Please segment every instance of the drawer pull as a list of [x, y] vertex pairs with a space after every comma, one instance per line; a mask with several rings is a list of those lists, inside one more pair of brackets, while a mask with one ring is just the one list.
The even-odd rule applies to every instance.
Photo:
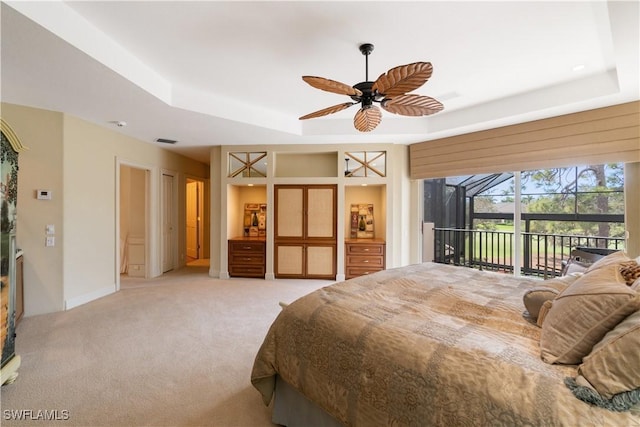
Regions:
[[243, 249], [246, 250], [250, 250], [253, 248], [250, 246], [244, 246]]
[[364, 251], [367, 252], [369, 251], [369, 248], [364, 248]]
[[365, 260], [362, 262], [366, 263], [369, 263], [369, 260]]

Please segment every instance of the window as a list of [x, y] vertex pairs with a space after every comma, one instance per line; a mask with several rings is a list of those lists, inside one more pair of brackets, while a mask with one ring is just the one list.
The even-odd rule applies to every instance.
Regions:
[[229, 154], [228, 177], [266, 177], [266, 171], [267, 167], [266, 160], [267, 152], [234, 152]]
[[[618, 250], [624, 248], [624, 164], [601, 164], [528, 171], [510, 174], [473, 175], [425, 181], [425, 221], [435, 223], [435, 260], [484, 269], [509, 272], [521, 265], [520, 272], [547, 277], [559, 274], [572, 249], [581, 246], [595, 247], [607, 250]], [[518, 201], [521, 205], [519, 222], [520, 234], [515, 230], [514, 215]], [[520, 194], [516, 195], [515, 186], [520, 181]]]
[[344, 173], [346, 177], [368, 177], [375, 176], [386, 177], [386, 152], [366, 151], [364, 152], [349, 152], [345, 153], [345, 171]]

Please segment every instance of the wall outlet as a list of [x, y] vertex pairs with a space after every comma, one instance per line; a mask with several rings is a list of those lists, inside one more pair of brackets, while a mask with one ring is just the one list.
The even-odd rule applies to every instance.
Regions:
[[46, 239], [45, 246], [47, 247], [51, 247], [55, 246], [55, 237], [53, 236], [47, 236]]

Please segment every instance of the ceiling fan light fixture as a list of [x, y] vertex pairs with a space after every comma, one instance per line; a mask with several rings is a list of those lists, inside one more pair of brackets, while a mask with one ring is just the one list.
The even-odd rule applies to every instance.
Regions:
[[354, 127], [361, 132], [368, 132], [374, 129], [380, 122], [382, 117], [380, 109], [372, 103], [379, 102], [382, 108], [392, 113], [407, 116], [420, 116], [433, 114], [441, 111], [444, 107], [440, 102], [430, 97], [407, 93], [421, 87], [431, 76], [434, 68], [430, 62], [417, 62], [392, 68], [378, 77], [375, 82], [368, 81], [368, 56], [374, 49], [373, 43], [360, 44], [359, 49], [365, 57], [365, 81], [352, 86], [322, 77], [302, 76], [303, 80], [315, 88], [330, 92], [349, 96], [354, 102], [341, 104], [323, 109], [300, 117], [300, 120], [319, 117], [337, 112], [356, 104], [360, 103], [361, 107], [354, 117]]
[[357, 112], [354, 118], [354, 127], [359, 131], [363, 132], [367, 132], [371, 131], [377, 127], [381, 121], [381, 112], [379, 108], [370, 104], [369, 106], [363, 107]]

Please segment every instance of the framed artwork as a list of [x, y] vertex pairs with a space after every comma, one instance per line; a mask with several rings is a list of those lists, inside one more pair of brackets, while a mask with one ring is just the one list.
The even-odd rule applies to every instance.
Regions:
[[352, 204], [350, 209], [351, 227], [351, 238], [369, 238], [373, 239], [375, 235], [374, 230], [374, 225], [373, 204], [361, 203], [363, 204]]
[[244, 229], [244, 236], [253, 237], [266, 237], [266, 204], [262, 203], [246, 203], [244, 209], [244, 217], [243, 221]]

